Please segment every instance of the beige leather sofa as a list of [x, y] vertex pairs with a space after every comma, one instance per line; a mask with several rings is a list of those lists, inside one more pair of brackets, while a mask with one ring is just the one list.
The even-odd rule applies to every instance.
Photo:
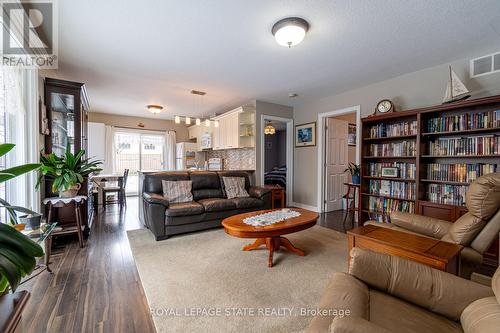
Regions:
[[[418, 263], [397, 257], [355, 248], [351, 252], [351, 260], [349, 273], [334, 273], [322, 298], [319, 307], [321, 315], [314, 317], [307, 330], [308, 333], [326, 332], [338, 333], [421, 332], [429, 333], [436, 332], [500, 333], [500, 269], [494, 275], [491, 288]], [[340, 317], [338, 313], [346, 313]]]
[[466, 204], [468, 212], [453, 223], [435, 218], [408, 213], [394, 212], [390, 214], [391, 223], [381, 223], [370, 221], [364, 224], [371, 224], [439, 239], [464, 246], [460, 259], [460, 276], [469, 279], [474, 269], [481, 264], [484, 252], [489, 248], [499, 234], [500, 230], [500, 173], [494, 173], [480, 177], [470, 185], [466, 198]]

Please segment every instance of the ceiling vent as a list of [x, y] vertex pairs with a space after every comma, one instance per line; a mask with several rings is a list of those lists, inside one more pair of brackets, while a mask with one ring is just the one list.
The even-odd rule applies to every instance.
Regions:
[[500, 52], [484, 56], [470, 60], [470, 68], [471, 78], [473, 78], [481, 76], [500, 72]]

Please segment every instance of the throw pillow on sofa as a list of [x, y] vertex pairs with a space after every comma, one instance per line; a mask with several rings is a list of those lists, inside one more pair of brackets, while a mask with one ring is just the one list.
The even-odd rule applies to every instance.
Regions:
[[223, 177], [223, 180], [226, 194], [228, 199], [236, 198], [241, 197], [249, 197], [249, 195], [245, 188], [245, 178], [241, 177]]
[[170, 181], [162, 180], [162, 185], [163, 195], [169, 203], [178, 203], [189, 202], [193, 201], [193, 196], [191, 192], [192, 186], [192, 180], [186, 181]]

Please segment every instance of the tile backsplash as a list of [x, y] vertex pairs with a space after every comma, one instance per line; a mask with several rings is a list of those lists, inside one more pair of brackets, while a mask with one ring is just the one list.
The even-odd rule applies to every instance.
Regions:
[[242, 148], [238, 149], [216, 150], [208, 151], [207, 158], [222, 158], [224, 162], [224, 170], [255, 170], [255, 148]]

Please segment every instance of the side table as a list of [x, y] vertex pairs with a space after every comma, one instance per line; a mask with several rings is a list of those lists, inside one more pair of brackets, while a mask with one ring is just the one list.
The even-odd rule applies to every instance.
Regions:
[[271, 208], [274, 209], [275, 207], [275, 202], [276, 200], [280, 200], [280, 208], [285, 208], [285, 193], [284, 188], [280, 187], [281, 186], [268, 185], [264, 185], [264, 187], [271, 190], [271, 198], [272, 204]]
[[53, 208], [60, 208], [70, 204], [74, 202], [75, 208], [75, 214], [76, 226], [72, 227], [65, 227], [61, 230], [56, 230], [49, 236], [48, 241], [48, 247], [50, 252], [52, 237], [54, 236], [78, 233], [79, 244], [82, 249], [84, 246], [84, 239], [82, 230], [81, 217], [80, 204], [86, 201], [88, 197], [82, 196], [76, 196], [68, 198], [53, 197], [44, 199], [43, 203], [47, 206], [48, 215], [47, 219], [47, 223], [51, 223], [53, 215]]
[[[360, 184], [348, 183], [344, 183], [345, 186], [347, 186], [347, 192], [345, 196], [346, 198], [347, 203], [346, 212], [343, 223], [345, 224], [347, 217], [348, 216], [350, 212], [355, 213], [356, 213], [357, 218], [357, 222], [360, 223], [361, 219], [361, 197]], [[356, 206], [356, 198], [358, 201], [358, 206]], [[351, 192], [352, 190], [352, 194], [351, 196]]]

